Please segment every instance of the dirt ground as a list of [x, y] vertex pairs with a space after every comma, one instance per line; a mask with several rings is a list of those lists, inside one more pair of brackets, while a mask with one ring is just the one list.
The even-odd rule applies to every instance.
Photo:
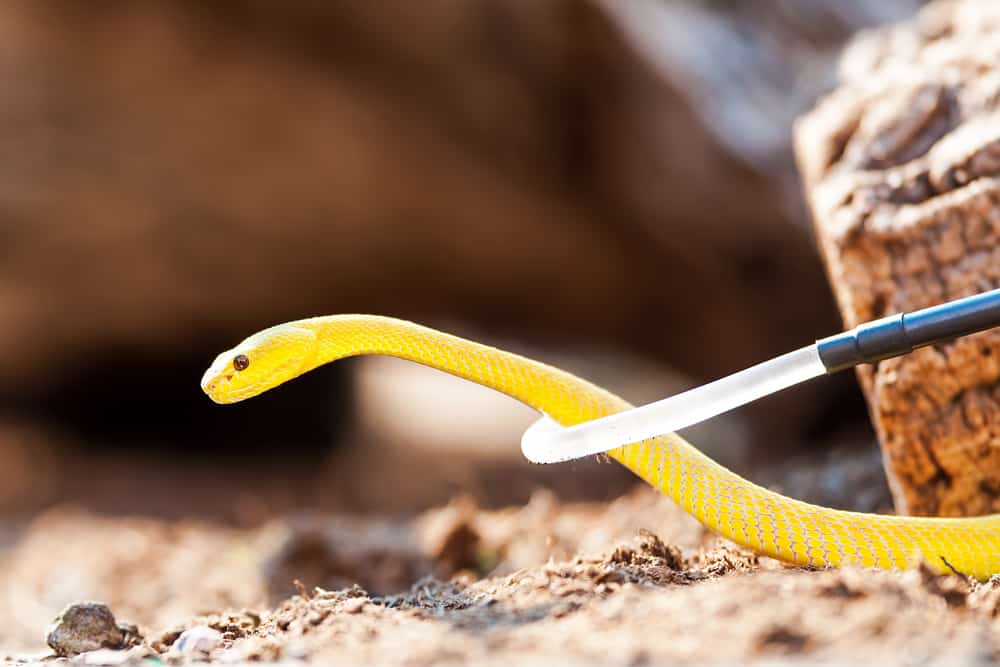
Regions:
[[[609, 503], [562, 503], [543, 490], [522, 507], [486, 511], [464, 497], [410, 519], [358, 514], [290, 513], [253, 528], [207, 519], [160, 519], [101, 514], [66, 505], [46, 511], [23, 524], [5, 523], [5, 555], [0, 563], [0, 645], [7, 661], [60, 660], [44, 643], [48, 624], [66, 603], [97, 599], [109, 605], [119, 623], [136, 625], [132, 648], [85, 653], [70, 660], [83, 664], [274, 661], [351, 665], [374, 664], [705, 664], [979, 664], [1000, 656], [1000, 578], [983, 584], [923, 572], [807, 571], [753, 556], [709, 534], [666, 499], [643, 486]], [[790, 492], [844, 489], [863, 482], [854, 472], [871, 467], [848, 458], [796, 470], [795, 460], [773, 469]], [[203, 626], [218, 630], [204, 651], [174, 646], [183, 630]]]
[[[529, 468], [510, 447], [533, 414], [465, 400], [427, 377], [364, 363], [222, 412], [195, 389], [211, 356], [263, 325], [312, 314], [361, 311], [406, 316], [500, 345], [505, 335], [577, 355], [579, 363], [522, 349], [641, 402], [666, 395], [670, 378], [640, 374], [656, 360], [691, 382], [716, 377], [833, 332], [840, 324], [805, 224], [787, 126], [835, 79], [842, 40], [865, 26], [905, 17], [923, 2], [834, 2], [659, 3], [657, 12], [631, 15], [621, 2], [469, 2], [446, 3], [240, 3], [206, 12], [199, 2], [104, 3], [101, 12], [21, 1], [0, 6], [0, 67], [11, 83], [3, 100], [10, 157], [0, 167], [5, 262], [0, 268], [0, 348], [18, 351], [0, 356], [0, 662], [103, 665], [188, 663], [576, 665], [987, 664], [1000, 660], [1000, 584], [913, 572], [794, 569], [734, 548], [609, 462]], [[751, 418], [719, 418], [694, 440], [710, 457], [793, 497], [859, 511], [889, 511], [889, 494], [876, 446], [855, 388], [828, 381], [793, 391]], [[984, 38], [975, 5], [944, 0], [927, 17], [945, 19], [884, 31], [886, 53], [854, 51], [853, 65], [887, 62], [968, 24], [968, 49], [978, 67]], [[584, 347], [614, 344], [640, 356], [633, 367]], [[644, 376], [651, 395], [630, 392]], [[462, 420], [441, 419], [442, 404]]]

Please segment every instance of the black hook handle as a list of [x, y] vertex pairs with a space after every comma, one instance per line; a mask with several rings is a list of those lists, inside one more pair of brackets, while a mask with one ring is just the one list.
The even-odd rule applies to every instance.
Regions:
[[1000, 326], [1000, 288], [909, 313], [902, 313], [859, 325], [851, 330], [817, 341], [817, 348], [821, 359], [830, 374], [863, 363], [872, 363], [904, 354], [920, 347]]

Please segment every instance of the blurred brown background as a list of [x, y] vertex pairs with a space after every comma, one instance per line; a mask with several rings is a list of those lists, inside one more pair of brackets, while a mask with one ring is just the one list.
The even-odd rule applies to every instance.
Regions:
[[[846, 37], [864, 26], [907, 17], [921, 4], [913, 0], [690, 1], [494, 0], [406, 3], [240, 1], [51, 3], [20, 0], [0, 5], [0, 131], [5, 149], [0, 168], [0, 508], [19, 513], [67, 501], [118, 512], [205, 513], [251, 521], [294, 506], [413, 511], [462, 491], [492, 505], [520, 501], [540, 485], [570, 497], [610, 498], [632, 483], [617, 467], [590, 462], [550, 468], [531, 467], [519, 460], [518, 435], [534, 415], [488, 393], [391, 360], [360, 360], [331, 367], [245, 405], [217, 408], [198, 392], [198, 378], [215, 354], [262, 327], [303, 316], [354, 311], [403, 316], [530, 354], [588, 376], [633, 400], [651, 400], [797, 347], [840, 326], [806, 221], [790, 149], [791, 121], [836, 80], [836, 57]], [[854, 379], [844, 376], [805, 387], [701, 427], [694, 442], [739, 471], [801, 448], [808, 455], [845, 441], [872, 446]]]

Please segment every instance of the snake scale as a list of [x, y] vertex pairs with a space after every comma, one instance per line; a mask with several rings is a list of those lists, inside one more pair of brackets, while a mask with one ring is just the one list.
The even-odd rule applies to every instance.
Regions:
[[[939, 573], [958, 572], [984, 580], [1000, 570], [1000, 515], [966, 518], [934, 518], [867, 514], [827, 508], [792, 499], [749, 482], [707, 457], [678, 435], [670, 434], [617, 448], [607, 454], [656, 488], [711, 530], [741, 546], [788, 563], [825, 567], [851, 564], [886, 569], [907, 569], [922, 560]], [[399, 319], [370, 315], [337, 315], [286, 322], [254, 334], [233, 349], [220, 354], [202, 378], [202, 388], [216, 403], [232, 403], [254, 396], [319, 366], [346, 357], [371, 354], [387, 355], [423, 364], [499, 391], [538, 409], [565, 427], [631, 408], [630, 404], [606, 390], [562, 370], [534, 360]]]

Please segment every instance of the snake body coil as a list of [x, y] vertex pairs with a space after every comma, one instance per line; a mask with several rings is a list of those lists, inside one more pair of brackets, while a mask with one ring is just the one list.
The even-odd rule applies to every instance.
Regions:
[[[866, 514], [826, 508], [791, 499], [751, 483], [710, 459], [677, 435], [666, 435], [612, 450], [607, 454], [679, 504], [683, 509], [713, 531], [742, 546], [785, 562], [823, 567], [852, 564], [902, 570], [922, 559], [940, 573], [956, 571], [982, 579], [1000, 571], [1000, 515], [971, 518], [924, 518]], [[290, 322], [259, 332], [217, 358], [202, 379], [202, 388], [215, 402], [230, 403], [252, 397], [318, 366], [345, 357], [368, 354], [390, 355], [429, 366], [500, 391], [529, 405], [567, 426], [628, 409], [631, 405], [615, 395], [576, 376], [540, 362], [402, 320], [372, 315], [338, 315]]]

